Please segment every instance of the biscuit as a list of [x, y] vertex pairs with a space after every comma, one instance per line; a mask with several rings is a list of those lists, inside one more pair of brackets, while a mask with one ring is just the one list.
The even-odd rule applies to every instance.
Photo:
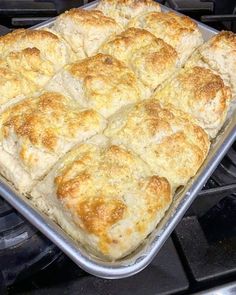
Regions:
[[156, 93], [152, 96], [162, 104], [171, 104], [175, 107], [189, 114], [193, 117], [198, 120], [199, 124], [212, 138], [215, 137], [222, 126], [224, 122], [230, 105], [231, 97], [231, 93], [230, 88], [226, 86], [220, 76], [214, 74], [211, 70], [200, 67], [192, 67], [194, 68], [183, 69], [170, 81], [166, 83], [162, 89], [157, 89]]
[[96, 56], [90, 57], [67, 66], [52, 79], [46, 87], [49, 90], [57, 90], [74, 98], [81, 106], [95, 109], [97, 111], [105, 117], [108, 117], [125, 105], [141, 100], [146, 94], [146, 90], [142, 84], [136, 77], [132, 71], [122, 62], [109, 55], [97, 54]]
[[174, 190], [181, 185], [185, 185], [190, 178], [195, 175], [199, 168], [202, 164], [209, 150], [209, 140], [207, 135], [202, 128], [198, 126], [194, 120], [187, 114], [177, 109], [172, 108], [169, 106], [165, 108], [160, 105], [156, 100], [146, 100], [145, 101], [126, 107], [125, 111], [117, 113], [109, 119], [107, 128], [103, 133], [110, 138], [113, 144], [121, 145], [134, 151], [150, 166], [153, 172], [160, 176], [167, 178]]
[[45, 30], [32, 30], [20, 29], [12, 32], [6, 35], [0, 37], [0, 57], [4, 58], [12, 52], [19, 52], [27, 48], [35, 48], [39, 50], [42, 58], [48, 61], [54, 65], [57, 70], [59, 69], [71, 61], [71, 50], [67, 43], [61, 38], [49, 31]]
[[190, 58], [186, 63], [186, 67], [201, 66], [209, 68], [219, 74], [226, 84], [226, 85], [230, 86], [233, 96], [236, 97], [236, 34], [229, 32], [225, 32], [223, 31], [213, 37], [208, 41], [198, 48], [198, 49]]
[[[25, 84], [27, 80], [29, 85], [29, 90], [31, 90], [33, 85], [35, 86], [35, 90], [42, 88], [56, 72], [62, 68], [66, 64], [73, 61], [72, 51], [62, 38], [60, 38], [54, 34], [45, 30], [28, 30], [20, 29], [1, 37], [0, 38], [0, 66], [4, 71], [16, 76], [18, 81], [21, 81], [21, 84]], [[18, 88], [19, 92], [18, 95], [24, 97], [24, 94], [28, 94], [32, 92], [30, 91], [25, 92], [22, 87], [22, 91]], [[11, 91], [10, 89], [7, 99], [12, 99]], [[11, 83], [12, 79], [9, 77]]]
[[10, 181], [11, 181], [20, 192], [28, 192], [35, 183], [38, 180], [47, 173], [56, 161], [76, 144], [99, 132], [105, 128], [106, 121], [99, 114], [92, 110], [81, 109], [73, 100], [58, 93], [46, 92], [37, 97], [28, 98], [9, 108], [0, 115], [0, 163], [1, 173]]
[[29, 84], [31, 83], [35, 84], [36, 88], [42, 88], [53, 76], [56, 72], [57, 67], [48, 60], [43, 57], [40, 52], [38, 48], [26, 48], [21, 51], [15, 52], [11, 52], [0, 61], [0, 67], [7, 69], [10, 69], [13, 73], [14, 71], [20, 80], [20, 76], [24, 76], [24, 79], [28, 80]]
[[58, 16], [54, 24], [51, 29], [59, 34], [68, 42], [78, 58], [80, 59], [95, 54], [101, 44], [107, 40], [107, 38], [114, 34], [119, 33], [123, 28], [115, 22], [115, 20], [104, 15], [101, 11], [93, 10], [86, 10], [74, 8]]
[[178, 56], [176, 51], [169, 45], [161, 39], [157, 38], [152, 34], [146, 30], [135, 28], [130, 28], [120, 34], [113, 37], [101, 47], [99, 51], [103, 53], [109, 54], [126, 63], [134, 72], [144, 85], [153, 90], [160, 84], [174, 73], [178, 66]]
[[136, 17], [130, 20], [128, 27], [133, 27], [145, 29], [149, 31], [157, 37], [163, 39], [167, 43], [171, 45], [177, 52], [179, 56], [180, 63], [184, 64], [187, 59], [192, 53], [195, 49], [203, 43], [203, 39], [200, 31], [196, 23], [188, 17], [182, 15], [178, 15], [173, 12], [168, 12], [164, 13], [160, 12], [149, 12]]
[[152, 11], [156, 11], [160, 12], [161, 10], [160, 5], [156, 2], [152, 0], [101, 0], [96, 8], [97, 9], [102, 11], [105, 15], [117, 20], [115, 21], [123, 26], [126, 26], [129, 20], [134, 17], [143, 13], [151, 12]]
[[52, 218], [77, 241], [90, 250], [96, 255], [104, 259], [115, 260], [128, 254], [136, 248], [155, 227], [164, 215], [170, 204], [172, 199], [170, 186], [166, 179], [152, 174], [146, 163], [141, 160], [136, 154], [114, 145], [103, 146], [85, 143], [74, 149], [63, 158], [53, 169], [34, 189], [32, 193], [32, 201], [37, 207], [46, 212]]
[[24, 98], [31, 93], [32, 93], [37, 89], [36, 85], [28, 80], [18, 73], [11, 70], [5, 67], [1, 67], [1, 60], [0, 63], [0, 94], [1, 92], [0, 101], [0, 112], [4, 110], [7, 107], [11, 105]]

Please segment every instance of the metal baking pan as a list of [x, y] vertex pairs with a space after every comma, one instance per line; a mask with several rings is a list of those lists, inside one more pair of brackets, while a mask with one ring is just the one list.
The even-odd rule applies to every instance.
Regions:
[[[127, 277], [136, 274], [147, 266], [155, 256], [183, 216], [184, 214], [196, 197], [198, 193], [216, 168], [227, 151], [236, 139], [236, 111], [231, 110], [230, 114], [223, 127], [220, 133], [211, 145], [210, 151], [203, 165], [193, 179], [181, 190], [175, 194], [172, 204], [161, 221], [156, 228], [134, 252], [124, 258], [114, 262], [105, 262], [94, 256], [90, 253], [81, 245], [73, 240], [54, 222], [45, 215], [32, 206], [29, 200], [14, 189], [12, 185], [7, 182], [3, 177], [0, 177], [0, 195], [23, 215], [27, 219], [53, 242], [79, 266], [86, 271], [96, 276], [104, 278], [115, 279]], [[198, 23], [205, 40], [206, 40], [218, 32], [203, 24]], [[32, 28], [41, 28], [50, 27], [54, 20], [52, 19]], [[93, 2], [84, 6], [87, 9], [94, 8], [98, 2]], [[164, 11], [171, 10], [165, 7], [162, 7]]]

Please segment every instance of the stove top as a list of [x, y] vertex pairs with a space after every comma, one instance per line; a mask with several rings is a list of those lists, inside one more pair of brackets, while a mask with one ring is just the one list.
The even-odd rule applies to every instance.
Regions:
[[6, 285], [11, 285], [18, 280], [21, 280], [38, 270], [45, 267], [57, 259], [61, 254], [58, 248], [40, 233], [17, 212], [0, 197], [0, 258], [1, 266], [0, 270], [2, 282]]
[[[205, 191], [201, 192], [193, 204], [154, 260], [144, 271], [130, 278], [114, 281], [97, 278], [87, 274], [79, 268], [52, 243], [32, 226], [0, 197], [0, 294], [47, 294], [51, 295], [70, 294], [87, 294], [118, 295], [134, 294], [138, 295], [171, 294], [191, 294], [225, 284], [236, 282], [236, 180], [236, 142], [231, 148], [206, 185]], [[71, 7], [82, 5], [82, 1], [32, 0], [4, 1], [0, 0], [0, 35], [7, 31], [1, 24], [11, 28], [31, 26], [48, 18], [54, 16]], [[175, 0], [161, 1], [177, 10], [200, 20], [222, 13], [234, 14], [235, 1]], [[219, 29], [234, 28], [234, 21], [226, 22], [219, 20], [209, 23]], [[225, 3], [224, 8], [220, 6]]]
[[1, 19], [0, 23], [10, 28], [27, 27], [35, 25], [41, 22], [46, 20], [51, 17], [53, 17], [63, 12], [67, 9], [69, 9], [73, 7], [77, 7], [83, 5], [83, 0], [6, 0], [0, 0], [0, 19]]

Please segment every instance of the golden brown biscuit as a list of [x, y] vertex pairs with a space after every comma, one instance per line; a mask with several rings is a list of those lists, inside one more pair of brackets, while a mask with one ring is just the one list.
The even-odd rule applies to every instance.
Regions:
[[135, 27], [145, 29], [151, 32], [157, 37], [163, 39], [167, 43], [171, 45], [177, 52], [179, 56], [180, 62], [182, 65], [195, 49], [203, 43], [203, 39], [200, 31], [196, 23], [186, 16], [178, 15], [173, 12], [161, 13], [163, 12], [151, 12], [140, 15], [134, 18], [129, 22], [128, 27]]
[[166, 83], [162, 89], [157, 89], [153, 97], [163, 104], [171, 104], [175, 107], [183, 111], [188, 113], [196, 119], [198, 120], [199, 124], [212, 138], [215, 137], [222, 126], [225, 120], [231, 99], [231, 91], [224, 83], [220, 76], [214, 74], [210, 69], [199, 67], [190, 68], [181, 70], [173, 79]]
[[44, 30], [31, 30], [19, 29], [1, 37], [0, 38], [0, 57], [5, 57], [11, 52], [19, 52], [27, 48], [35, 48], [39, 50], [41, 55], [43, 59], [47, 60], [55, 66], [57, 70], [59, 69], [71, 61], [71, 49], [64, 40], [51, 32]]
[[[72, 51], [63, 39], [50, 32], [43, 30], [27, 30], [21, 29], [8, 34], [0, 38], [0, 67], [5, 69], [8, 72], [13, 72], [22, 83], [26, 80], [28, 80], [30, 90], [32, 88], [31, 83], [38, 89], [44, 86], [54, 74], [66, 64], [73, 60]], [[18, 95], [24, 95], [25, 93], [22, 88], [22, 93], [20, 90]], [[11, 89], [7, 98], [12, 99]], [[27, 91], [27, 95], [31, 92]]]
[[33, 83], [39, 88], [43, 87], [52, 77], [56, 73], [57, 67], [52, 63], [41, 55], [40, 50], [34, 47], [35, 48], [27, 48], [17, 52], [11, 52], [6, 56], [2, 59], [0, 59], [0, 67], [11, 70], [11, 71], [15, 72], [20, 80], [20, 76], [22, 76], [30, 82]]
[[220, 75], [226, 84], [226, 85], [230, 86], [233, 96], [236, 97], [236, 34], [229, 32], [225, 32], [223, 31], [213, 37], [208, 41], [201, 46], [190, 58], [187, 62], [186, 67], [201, 66], [209, 68], [213, 70]]
[[157, 101], [153, 100], [145, 100], [145, 101], [126, 107], [125, 111], [116, 114], [110, 118], [107, 129], [104, 134], [112, 139], [112, 144], [122, 145], [135, 151], [142, 159], [148, 163], [154, 173], [167, 178], [174, 190], [181, 185], [185, 185], [190, 178], [195, 175], [199, 168], [202, 164], [208, 152], [209, 146], [209, 140], [207, 135], [202, 128], [195, 124], [195, 121], [187, 114], [171, 107], [165, 108], [161, 107]]
[[28, 95], [36, 90], [37, 88], [35, 84], [29, 81], [21, 75], [20, 74], [9, 69], [1, 66], [1, 60], [0, 62], [0, 112], [12, 104], [24, 98]]
[[58, 16], [52, 28], [55, 31], [63, 37], [70, 45], [73, 50], [76, 54], [78, 58], [84, 58], [91, 55], [95, 54], [97, 50], [106, 39], [113, 34], [119, 33], [122, 29], [122, 27], [116, 23], [114, 19], [105, 16], [101, 11], [93, 10], [86, 10], [74, 8]]
[[152, 34], [145, 30], [136, 28], [130, 28], [120, 34], [113, 37], [101, 47], [99, 51], [103, 53], [109, 54], [126, 63], [134, 72], [144, 85], [153, 90], [160, 84], [174, 73], [178, 65], [178, 57], [175, 50], [161, 39], [157, 38]]
[[49, 92], [40, 95], [39, 97], [29, 98], [16, 105], [11, 107], [1, 114], [0, 119], [0, 163], [1, 173], [9, 180], [22, 192], [26, 192], [30, 190], [35, 181], [41, 178], [52, 166], [57, 160], [76, 144], [104, 129], [105, 125], [105, 120], [99, 114], [92, 110], [85, 110], [78, 107], [73, 100], [58, 93]]
[[115, 20], [123, 26], [126, 26], [129, 20], [134, 17], [143, 13], [145, 13], [153, 11], [161, 11], [160, 5], [156, 2], [152, 0], [101, 0], [96, 8], [97, 9], [102, 11], [105, 15], [115, 19]]
[[136, 248], [155, 227], [162, 217], [169, 206], [172, 199], [170, 186], [166, 179], [153, 175], [147, 165], [136, 155], [118, 146], [102, 146], [91, 144], [82, 144], [66, 155], [54, 168], [42, 182], [38, 184], [32, 193], [33, 203], [59, 223], [62, 228], [68, 232], [71, 236], [98, 256], [112, 260], [120, 258], [126, 255]]
[[109, 55], [97, 54], [97, 55], [74, 63], [67, 66], [51, 80], [47, 87], [48, 90], [57, 90], [63, 93], [65, 93], [71, 96], [76, 100], [84, 107], [93, 108], [104, 116], [107, 117], [115, 112], [125, 105], [141, 100], [145, 94], [145, 90], [142, 84], [138, 80], [132, 71], [122, 62]]

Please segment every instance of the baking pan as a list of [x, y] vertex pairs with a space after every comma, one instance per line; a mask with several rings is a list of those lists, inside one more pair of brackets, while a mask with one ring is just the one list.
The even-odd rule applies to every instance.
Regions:
[[[0, 176], [0, 195], [23, 215], [27, 219], [53, 242], [79, 266], [84, 270], [96, 276], [104, 278], [115, 279], [127, 277], [135, 274], [142, 270], [150, 263], [183, 216], [186, 211], [194, 200], [199, 192], [220, 162], [236, 138], [236, 111], [232, 108], [228, 117], [220, 133], [211, 145], [210, 151], [204, 163], [195, 176], [189, 181], [187, 185], [176, 193], [173, 199], [173, 202], [162, 220], [155, 229], [135, 251], [126, 257], [114, 262], [105, 262], [94, 256], [90, 253], [81, 245], [73, 240], [54, 222], [45, 215], [32, 206], [29, 200], [14, 189], [12, 185], [4, 178]], [[203, 24], [198, 23], [205, 41], [218, 32], [217, 31]], [[49, 27], [54, 22], [54, 18], [32, 28], [42, 28]], [[98, 2], [93, 2], [82, 7], [87, 9], [94, 8]], [[171, 10], [166, 7], [162, 7], [163, 11]]]

